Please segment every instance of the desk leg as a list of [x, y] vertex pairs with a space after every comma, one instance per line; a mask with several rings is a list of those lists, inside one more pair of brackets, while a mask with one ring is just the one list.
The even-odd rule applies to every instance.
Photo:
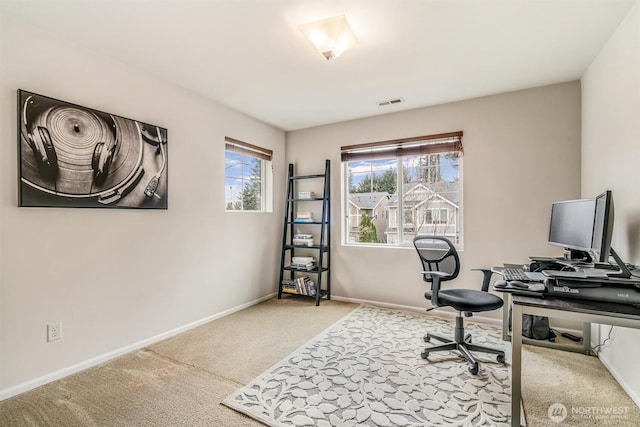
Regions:
[[503, 341], [510, 341], [511, 338], [509, 332], [509, 311], [511, 306], [511, 302], [510, 293], [507, 292], [503, 292], [503, 310], [502, 333], [502, 337]]
[[511, 427], [520, 427], [521, 413], [521, 369], [522, 365], [521, 361], [522, 343], [522, 306], [517, 304], [513, 304], [512, 311], [512, 335], [511, 339], [512, 347], [512, 384]]
[[584, 354], [588, 355], [592, 355], [591, 348], [591, 323], [587, 322], [583, 322], [583, 350]]

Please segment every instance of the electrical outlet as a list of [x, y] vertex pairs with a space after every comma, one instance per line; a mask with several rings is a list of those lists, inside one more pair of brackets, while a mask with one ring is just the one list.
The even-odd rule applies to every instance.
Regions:
[[47, 341], [49, 342], [61, 339], [62, 335], [61, 326], [61, 322], [58, 322], [47, 325]]

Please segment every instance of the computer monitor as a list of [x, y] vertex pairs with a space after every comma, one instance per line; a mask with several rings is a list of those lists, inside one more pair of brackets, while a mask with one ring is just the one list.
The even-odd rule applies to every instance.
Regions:
[[596, 199], [581, 199], [565, 201], [555, 202], [552, 205], [548, 243], [554, 245], [563, 247], [565, 250], [565, 259], [570, 260], [591, 261], [590, 253], [592, 248], [594, 224], [596, 213]]
[[[552, 203], [552, 208], [548, 243], [565, 248], [565, 259], [572, 261], [594, 262], [595, 267], [600, 268], [612, 267], [617, 268], [617, 272], [606, 273], [610, 277], [628, 279], [632, 277], [630, 270], [611, 246], [614, 221], [614, 205], [611, 191], [607, 190], [595, 198], [556, 202]], [[608, 262], [613, 257], [613, 263]]]
[[608, 263], [611, 250], [611, 243], [613, 231], [614, 217], [614, 208], [612, 196], [612, 192], [608, 190], [601, 194], [595, 198], [596, 204], [591, 251], [595, 256], [594, 261], [602, 263]]
[[614, 219], [614, 212], [612, 192], [608, 190], [594, 198], [556, 202], [552, 204], [549, 238], [548, 243], [565, 248], [565, 259], [591, 262], [608, 263], [610, 253]]

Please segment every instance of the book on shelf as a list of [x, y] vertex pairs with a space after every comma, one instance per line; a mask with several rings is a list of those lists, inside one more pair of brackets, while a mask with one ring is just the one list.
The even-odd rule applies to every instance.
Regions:
[[293, 257], [292, 258], [292, 262], [299, 262], [303, 263], [308, 262], [315, 262], [315, 258], [310, 256], [295, 256]]
[[312, 192], [306, 191], [301, 191], [299, 192], [298, 193], [298, 199], [310, 199], [315, 198], [315, 193], [311, 191]]
[[301, 290], [303, 290], [304, 294], [310, 296], [315, 296], [316, 294], [316, 290], [315, 283], [310, 278], [305, 276], [301, 282], [300, 283]]
[[298, 292], [296, 284], [295, 279], [291, 280], [283, 280], [281, 286], [282, 284], [281, 288], [282, 292], [297, 294]]
[[315, 263], [294, 263], [292, 262], [290, 266], [291, 268], [301, 270], [314, 270], [316, 266]]
[[293, 236], [292, 243], [294, 245], [309, 246], [313, 246], [314, 243], [313, 236], [309, 234], [296, 234]]
[[301, 276], [293, 279], [283, 280], [281, 284], [281, 288], [282, 292], [301, 295], [314, 296], [316, 295], [316, 289], [315, 284], [312, 279], [306, 276]]
[[314, 243], [313, 239], [295, 239], [295, 237], [292, 241], [293, 246], [294, 245], [305, 246], [309, 246], [309, 247], [314, 245]]
[[297, 223], [306, 222], [314, 222], [313, 214], [312, 212], [302, 211], [298, 211], [296, 214], [296, 219], [295, 217], [294, 222], [299, 222]]
[[291, 262], [291, 267], [297, 269], [310, 270], [315, 268], [316, 262], [315, 258], [311, 257], [292, 257]]
[[313, 235], [311, 234], [296, 233], [293, 237], [295, 239], [313, 239]]

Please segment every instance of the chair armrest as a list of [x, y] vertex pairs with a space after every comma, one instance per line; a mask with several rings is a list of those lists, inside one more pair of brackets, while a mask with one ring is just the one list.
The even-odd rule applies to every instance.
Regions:
[[488, 292], [491, 279], [493, 273], [494, 273], [491, 269], [479, 268], [473, 268], [470, 270], [478, 271], [482, 271], [483, 273], [483, 282], [481, 291]]
[[439, 271], [423, 271], [420, 273], [424, 275], [439, 276], [441, 277], [450, 276], [450, 274]]
[[439, 294], [441, 278], [444, 277], [450, 276], [450, 274], [438, 271], [422, 271], [423, 278], [426, 279], [426, 276], [431, 276], [432, 289], [431, 302], [435, 307], [439, 306], [439, 302], [438, 295]]

